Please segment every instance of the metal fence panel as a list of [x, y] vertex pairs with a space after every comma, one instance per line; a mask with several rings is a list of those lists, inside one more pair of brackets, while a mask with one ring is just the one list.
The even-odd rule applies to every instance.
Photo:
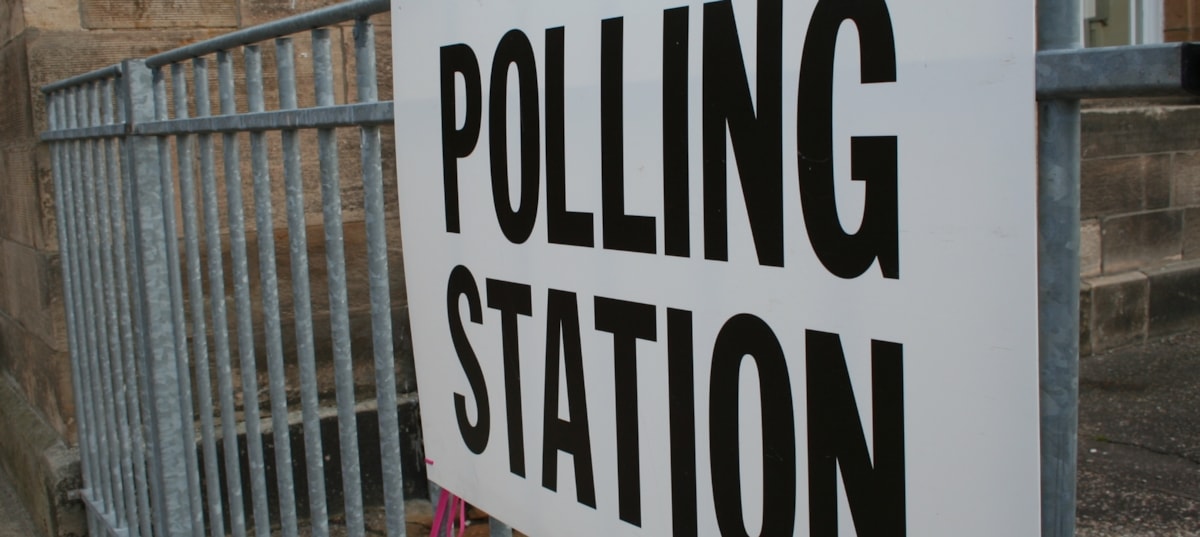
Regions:
[[[133, 60], [45, 86], [50, 122], [42, 138], [51, 146], [74, 384], [77, 397], [89, 530], [96, 535], [247, 535], [246, 516], [253, 516], [254, 534], [298, 535], [301, 522], [312, 536], [328, 535], [332, 511], [344, 511], [349, 535], [366, 535], [358, 418], [364, 401], [356, 392], [354, 351], [371, 354], [379, 432], [382, 507], [388, 535], [405, 535], [404, 497], [398, 408], [401, 392], [416, 389], [410, 376], [398, 384], [389, 276], [381, 127], [392, 123], [392, 103], [378, 101], [374, 29], [366, 17], [389, 10], [387, 0], [349, 2], [214, 38], [142, 60]], [[346, 252], [339, 129], [358, 130], [366, 256]], [[336, 102], [334, 51], [341, 48], [328, 28], [353, 23], [356, 101]], [[361, 260], [368, 275], [370, 336], [361, 344], [353, 333], [347, 264]], [[329, 308], [327, 319], [314, 319], [312, 265], [308, 227], [316, 219], [323, 229]], [[319, 218], [305, 206], [304, 132], [316, 133], [318, 171], [307, 182], [320, 185]], [[322, 401], [322, 375], [314, 343], [323, 322], [332, 338], [332, 396]], [[310, 58], [316, 81], [311, 106], [299, 106], [296, 57]], [[302, 434], [305, 513], [298, 512], [291, 434]], [[293, 323], [285, 323], [277, 256], [286, 256]], [[339, 435], [330, 446], [322, 436], [322, 421], [336, 412]], [[327, 478], [326, 458], [333, 449], [341, 469], [338, 489]], [[247, 219], [242, 177], [249, 172], [252, 218]], [[288, 403], [298, 391], [300, 426], [294, 428]], [[298, 51], [292, 35], [311, 32], [311, 48]], [[286, 205], [286, 222], [275, 221], [275, 199]], [[286, 253], [276, 248], [275, 234], [287, 233]], [[285, 352], [285, 336], [295, 334], [294, 352]], [[272, 110], [268, 90], [278, 91], [278, 107]], [[215, 88], [220, 114], [215, 116], [211, 88]], [[331, 510], [328, 502], [335, 497], [345, 504]], [[260, 387], [269, 393], [260, 409]]]

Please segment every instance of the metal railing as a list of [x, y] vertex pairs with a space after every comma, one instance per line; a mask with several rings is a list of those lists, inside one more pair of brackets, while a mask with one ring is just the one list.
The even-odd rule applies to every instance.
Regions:
[[[84, 483], [82, 491], [91, 536], [298, 534], [304, 526], [312, 536], [330, 533], [331, 497], [341, 496], [347, 535], [365, 535], [359, 410], [352, 351], [370, 348], [374, 369], [373, 396], [378, 419], [383, 508], [387, 535], [405, 535], [405, 491], [398, 406], [413, 399], [412, 369], [395, 355], [393, 305], [381, 129], [393, 124], [392, 103], [379, 101], [374, 27], [367, 17], [389, 11], [388, 0], [349, 2], [221, 36], [139, 60], [132, 60], [45, 86], [49, 127], [41, 138], [50, 144]], [[313, 219], [323, 229], [331, 364], [319, 366], [314, 346], [313, 273], [321, 270], [305, 231]], [[365, 234], [366, 251], [347, 254], [342, 175], [347, 149], [357, 149], [362, 189], [361, 225], [353, 233]], [[355, 102], [335, 103], [339, 24], [353, 22], [353, 46], [341, 63], [355, 65], [344, 86], [356, 88]], [[322, 444], [322, 419], [329, 404], [321, 396], [322, 367], [332, 369], [337, 450]], [[353, 338], [351, 304], [369, 296], [369, 338]], [[288, 398], [299, 398], [302, 453], [294, 457]], [[299, 94], [297, 57], [311, 58], [312, 94]], [[258, 359], [265, 357], [270, 422], [261, 414]], [[319, 175], [320, 211], [306, 209], [306, 176]], [[275, 228], [286, 229], [288, 269], [278, 270]], [[359, 290], [348, 277], [348, 266], [365, 265], [370, 284]], [[340, 488], [327, 483], [326, 456], [340, 460]], [[291, 325], [281, 299], [281, 271], [290, 279]], [[246, 223], [243, 175], [250, 174], [253, 222]], [[338, 142], [349, 127], [359, 132], [357, 148]], [[303, 166], [312, 156], [310, 131], [316, 130], [316, 171]], [[294, 352], [284, 353], [284, 331], [294, 333]], [[287, 221], [281, 226], [274, 217], [282, 199]], [[257, 242], [257, 277], [247, 248]], [[267, 109], [268, 93], [278, 93], [278, 108]], [[249, 167], [242, 162], [245, 137], [249, 139]], [[293, 466], [303, 471], [304, 488], [299, 490]], [[512, 533], [494, 522], [493, 535]]]

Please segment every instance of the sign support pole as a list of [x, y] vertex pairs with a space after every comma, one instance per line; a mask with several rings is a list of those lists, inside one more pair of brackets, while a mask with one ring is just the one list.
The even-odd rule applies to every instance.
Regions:
[[[1080, 125], [1079, 100], [1072, 97], [1038, 102], [1038, 278], [1042, 537], [1073, 537], [1075, 528], [1076, 460], [1077, 452], [1079, 307]], [[1037, 4], [1037, 45], [1039, 51], [1075, 49], [1080, 47], [1081, 24], [1079, 3], [1075, 0], [1039, 0]]]

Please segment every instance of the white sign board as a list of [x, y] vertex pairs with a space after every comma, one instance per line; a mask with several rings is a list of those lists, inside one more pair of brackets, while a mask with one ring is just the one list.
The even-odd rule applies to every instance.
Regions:
[[396, 134], [405, 267], [430, 478], [531, 536], [808, 535], [1013, 536], [1039, 533], [1035, 222], [1034, 2], [836, 0], [699, 2], [682, 0], [398, 0], [393, 3]]

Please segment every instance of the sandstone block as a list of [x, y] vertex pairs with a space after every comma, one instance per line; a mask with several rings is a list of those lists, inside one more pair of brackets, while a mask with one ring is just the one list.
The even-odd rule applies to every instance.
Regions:
[[0, 145], [12, 145], [18, 143], [26, 143], [34, 136], [35, 130], [30, 109], [30, 81], [29, 68], [25, 52], [26, 39], [22, 36], [6, 43], [0, 50], [0, 98], [5, 103], [0, 108], [0, 123], [3, 127], [0, 131]]
[[1170, 176], [1168, 172], [1170, 161], [1170, 155], [1161, 154], [1086, 160], [1081, 163], [1081, 213], [1083, 217], [1103, 216], [1149, 209], [1167, 207], [1170, 201]]
[[1082, 114], [1082, 141], [1081, 154], [1084, 159], [1176, 151], [1189, 151], [1200, 147], [1200, 108], [1183, 106], [1140, 106], [1135, 108], [1090, 109]]
[[28, 56], [33, 112], [32, 116], [36, 131], [40, 131], [46, 127], [44, 100], [37, 88], [47, 84], [65, 78], [117, 63], [124, 59], [144, 57], [208, 37], [217, 33], [195, 30], [159, 30], [153, 31], [73, 32], [53, 31], [30, 31], [28, 39]]
[[5, 173], [0, 176], [0, 188], [3, 192], [0, 196], [0, 238], [35, 247], [45, 243], [42, 239], [43, 231], [39, 188], [33, 164], [33, 147], [0, 147], [0, 165]]
[[0, 3], [0, 45], [6, 44], [22, 32], [25, 27], [25, 20], [21, 1], [15, 1], [11, 0]]
[[1180, 259], [1182, 250], [1183, 211], [1177, 210], [1163, 210], [1106, 218], [1102, 222], [1103, 257], [1102, 261], [1104, 273], [1111, 273], [1134, 269], [1150, 264], [1157, 264]]
[[1140, 272], [1129, 272], [1122, 274], [1100, 277], [1089, 280], [1091, 288], [1091, 314], [1090, 328], [1092, 352], [1099, 352], [1127, 344], [1143, 341], [1146, 335], [1148, 319], [1148, 278]]
[[67, 353], [53, 350], [38, 337], [27, 330], [18, 322], [0, 311], [0, 371], [6, 372], [15, 380], [24, 396], [60, 436], [69, 437], [73, 435], [74, 421], [74, 407], [69, 357]]
[[38, 187], [38, 199], [40, 207], [39, 215], [40, 219], [39, 239], [33, 245], [41, 250], [54, 251], [58, 250], [58, 243], [55, 201], [55, 188], [48, 144], [38, 144], [34, 149], [34, 172]]
[[1080, 240], [1080, 270], [1082, 276], [1090, 276], [1100, 274], [1102, 267], [1102, 256], [1101, 225], [1099, 219], [1091, 219], [1081, 222]]
[[80, 0], [83, 27], [89, 29], [172, 28], [176, 27], [195, 28], [233, 28], [237, 26], [238, 18], [237, 8], [234, 0], [144, 0], [136, 2], [125, 0]]
[[1086, 281], [1081, 281], [1080, 288], [1080, 309], [1079, 334], [1080, 338], [1079, 345], [1079, 356], [1085, 356], [1092, 354], [1091, 341], [1092, 294], [1091, 284]]
[[55, 272], [58, 266], [56, 253], [38, 251], [10, 241], [0, 240], [0, 312], [17, 322], [27, 331], [55, 349], [66, 350], [65, 332], [61, 321], [56, 322], [56, 317], [64, 314], [61, 309], [51, 307], [61, 303], [61, 281]]
[[1142, 176], [1144, 192], [1142, 197], [1144, 209], [1151, 210], [1171, 207], [1172, 194], [1171, 159], [1169, 155], [1145, 155], [1144, 175]]
[[1189, 152], [1175, 154], [1172, 161], [1172, 206], [1193, 206], [1200, 205], [1200, 152]]
[[77, 30], [81, 28], [81, 20], [78, 0], [22, 0], [23, 8], [26, 27], [47, 30]]
[[1184, 213], [1183, 250], [1182, 255], [1184, 259], [1191, 259], [1200, 258], [1200, 208], [1188, 208]]
[[1149, 280], [1149, 335], [1154, 336], [1162, 335], [1194, 328], [1200, 321], [1200, 261], [1192, 261], [1169, 266], [1147, 272]]
[[0, 218], [0, 237], [42, 250], [54, 250], [57, 246], [54, 206], [54, 186], [48, 162], [43, 162], [41, 155], [47, 149], [43, 146], [34, 146], [35, 141], [27, 140], [11, 146], [0, 146], [0, 167], [5, 173], [0, 175]]

